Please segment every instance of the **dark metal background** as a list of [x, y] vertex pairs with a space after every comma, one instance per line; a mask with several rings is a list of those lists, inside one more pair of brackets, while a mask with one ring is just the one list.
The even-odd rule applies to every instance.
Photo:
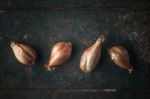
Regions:
[[[88, 98], [93, 99], [97, 98], [108, 99], [150, 99], [150, 53], [149, 55], [150, 48], [150, 11], [148, 10], [150, 3], [148, 0], [140, 1], [141, 0], [134, 1], [126, 0], [128, 1], [116, 0], [78, 0], [80, 1], [72, 0], [64, 0], [60, 1], [56, 0], [44, 0], [46, 1], [38, 0], [0, 0], [0, 95], [0, 99], [4, 99], [11, 98], [11, 99], [22, 98], [29, 99], [54, 98]], [[83, 73], [79, 68], [79, 62], [82, 51], [93, 43], [100, 34], [104, 34], [106, 38], [102, 48], [102, 55], [96, 70], [89, 74]], [[72, 56], [68, 62], [60, 66], [55, 70], [51, 72], [46, 71], [43, 65], [47, 62], [51, 48], [57, 41], [71, 41], [73, 44], [73, 51]], [[29, 44], [35, 48], [38, 54], [38, 59], [36, 64], [32, 67], [32, 71], [28, 70], [25, 66], [21, 64], [16, 60], [10, 47], [10, 41], [13, 40]], [[121, 44], [127, 48], [131, 57], [131, 62], [134, 67], [134, 71], [132, 75], [128, 74], [128, 71], [118, 68], [110, 59], [107, 53], [107, 49], [117, 44]]]

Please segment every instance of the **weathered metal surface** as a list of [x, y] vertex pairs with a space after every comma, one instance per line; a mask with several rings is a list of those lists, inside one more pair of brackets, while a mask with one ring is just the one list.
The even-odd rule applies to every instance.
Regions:
[[[124, 3], [120, 2], [104, 3], [97, 0], [93, 3], [89, 1], [85, 3], [85, 2], [74, 3], [75, 1], [73, 0], [61, 3], [62, 2], [49, 2], [51, 1], [43, 2], [37, 1], [36, 3], [22, 1], [1, 1], [2, 6], [0, 13], [0, 93], [2, 97], [9, 98], [9, 96], [22, 97], [25, 95], [44, 95], [43, 98], [50, 96], [53, 98], [67, 97], [74, 98], [86, 98], [101, 97], [105, 99], [112, 97], [111, 99], [121, 99], [121, 97], [131, 99], [134, 97], [140, 98], [140, 97], [144, 98], [149, 97], [150, 89], [150, 56], [149, 52], [150, 48], [150, 16], [150, 11], [144, 9], [148, 7], [149, 3], [141, 2], [141, 5], [138, 1], [133, 7], [130, 5], [135, 4], [129, 1]], [[105, 34], [106, 40], [102, 48], [102, 56], [96, 69], [90, 74], [83, 73], [79, 68], [79, 62], [81, 54], [84, 50], [86, 48], [95, 41], [97, 37], [102, 34]], [[44, 65], [48, 60], [50, 51], [53, 45], [59, 41], [71, 41], [73, 44], [73, 52], [70, 60], [66, 63], [60, 66], [51, 72], [45, 71]], [[25, 66], [21, 64], [16, 60], [10, 47], [10, 41], [13, 40], [29, 44], [35, 48], [38, 54], [38, 59], [36, 64], [32, 67], [32, 71], [27, 70]], [[131, 57], [131, 62], [134, 66], [134, 70], [132, 74], [128, 74], [128, 71], [119, 68], [110, 60], [107, 49], [117, 44], [121, 44], [127, 48]], [[140, 8], [135, 9], [139, 4]]]

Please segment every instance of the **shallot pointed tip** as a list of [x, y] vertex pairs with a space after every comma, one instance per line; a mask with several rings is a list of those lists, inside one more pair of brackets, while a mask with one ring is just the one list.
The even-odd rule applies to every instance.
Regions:
[[105, 39], [104, 35], [100, 35], [97, 40], [99, 40], [102, 44], [105, 40]]
[[45, 64], [44, 66], [47, 70], [48, 71], [53, 71], [55, 68], [56, 67]]
[[70, 42], [68, 42], [68, 45], [72, 46], [72, 43]]
[[10, 43], [10, 47], [11, 47], [15, 46], [16, 42], [15, 41], [11, 41]]
[[128, 70], [129, 74], [132, 74], [133, 70], [133, 68], [132, 68]]
[[104, 35], [100, 35], [97, 39], [95, 43], [98, 45], [103, 43], [105, 40], [105, 39]]

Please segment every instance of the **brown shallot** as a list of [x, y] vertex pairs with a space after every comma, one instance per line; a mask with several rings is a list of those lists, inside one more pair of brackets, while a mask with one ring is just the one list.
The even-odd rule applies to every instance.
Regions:
[[55, 44], [52, 48], [49, 61], [48, 62], [45, 66], [46, 67], [48, 71], [50, 71], [54, 69], [55, 69], [56, 66], [64, 63], [70, 58], [72, 50], [72, 46], [71, 42], [59, 42]]
[[33, 65], [35, 62], [37, 58], [37, 55], [35, 50], [30, 46], [25, 44], [17, 43], [13, 41], [12, 41], [10, 45], [17, 60], [21, 63], [25, 65]]
[[83, 72], [88, 73], [92, 72], [96, 67], [96, 65], [97, 65], [100, 58], [101, 52], [101, 48], [105, 38], [104, 37], [102, 34], [100, 37], [99, 36], [95, 43], [86, 49], [85, 50], [81, 56], [80, 63], [80, 68]]
[[130, 63], [130, 59], [129, 54], [125, 47], [121, 46], [122, 45], [118, 45], [116, 46], [111, 47], [113, 48], [108, 49], [108, 52], [110, 56], [112, 61], [118, 66], [122, 68], [126, 69], [130, 72], [128, 73], [132, 73], [133, 69], [133, 67]]

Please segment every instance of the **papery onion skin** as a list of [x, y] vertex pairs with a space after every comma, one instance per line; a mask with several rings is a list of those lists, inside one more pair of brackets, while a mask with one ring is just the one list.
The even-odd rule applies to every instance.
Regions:
[[130, 72], [128, 73], [132, 73], [133, 69], [133, 67], [130, 63], [130, 59], [129, 54], [126, 48], [120, 45], [116, 45], [116, 46], [111, 47], [113, 48], [108, 49], [108, 52], [112, 61], [118, 66], [124, 69], [126, 69]]
[[64, 63], [70, 58], [72, 51], [72, 43], [70, 42], [59, 42], [55, 44], [52, 48], [50, 58], [48, 62], [45, 66], [46, 67], [48, 71], [54, 70], [56, 66]]
[[80, 68], [83, 72], [87, 73], [91, 73], [96, 67], [96, 65], [97, 65], [100, 58], [101, 53], [101, 49], [102, 43], [103, 43], [105, 38], [104, 37], [102, 34], [96, 41], [95, 43], [88, 48], [86, 49], [85, 50], [81, 56], [80, 61]]
[[35, 62], [37, 58], [37, 54], [35, 50], [30, 46], [26, 44], [17, 43], [14, 41], [12, 41], [10, 45], [17, 60], [21, 63], [25, 65], [34, 65]]

